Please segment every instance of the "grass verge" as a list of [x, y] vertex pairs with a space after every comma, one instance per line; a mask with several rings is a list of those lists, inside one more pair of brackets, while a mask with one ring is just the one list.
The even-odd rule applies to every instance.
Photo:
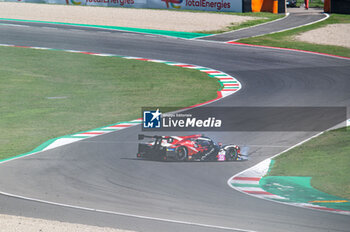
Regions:
[[216, 91], [221, 87], [216, 80], [199, 71], [149, 62], [123, 59], [116, 57], [102, 57], [58, 51], [46, 51], [23, 48], [0, 47], [0, 129], [0, 159], [6, 158], [27, 152], [49, 139], [114, 123], [139, 118], [142, 106], [164, 106], [183, 107], [207, 101], [216, 97]]
[[350, 171], [349, 167], [350, 163], [350, 128], [346, 129], [348, 130], [340, 129], [326, 132], [323, 134], [287, 152], [282, 155], [275, 158], [275, 163], [268, 175], [271, 176], [303, 176], [312, 177], [311, 184], [314, 188], [329, 194], [345, 198], [350, 199]]
[[[240, 13], [219, 12], [214, 12], [212, 13], [223, 14], [233, 15], [242, 16], [246, 16], [257, 17], [258, 19], [251, 20], [240, 23], [233, 23], [224, 29], [211, 31], [199, 31], [196, 33], [215, 34], [221, 33], [225, 32], [244, 28], [253, 26], [282, 18], [286, 15], [269, 13], [267, 12], [260, 12], [252, 13], [254, 12]], [[208, 13], [210, 12], [205, 12]]]
[[350, 23], [350, 15], [336, 14], [332, 14], [328, 19], [321, 22], [306, 26], [283, 32], [266, 35], [252, 38], [242, 39], [236, 42], [251, 44], [269, 46], [287, 48], [298, 49], [317, 52], [332, 54], [341, 56], [350, 57], [350, 48], [340, 47], [342, 46], [322, 45], [304, 42], [298, 41], [294, 37], [304, 32], [323, 27], [329, 24], [346, 23]]

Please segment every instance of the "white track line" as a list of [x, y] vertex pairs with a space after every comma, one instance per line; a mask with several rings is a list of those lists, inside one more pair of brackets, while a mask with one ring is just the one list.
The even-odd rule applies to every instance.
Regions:
[[323, 13], [326, 17], [323, 18], [319, 20], [305, 24], [289, 28], [284, 29], [277, 31], [263, 34], [254, 36], [245, 37], [234, 40], [228, 41], [226, 42], [233, 42], [241, 39], [248, 38], [252, 38], [260, 36], [273, 34], [286, 31], [302, 27], [314, 24], [325, 20], [329, 18], [329, 14], [325, 13]]
[[[260, 165], [261, 163], [265, 162], [270, 159], [272, 159], [294, 148], [301, 145], [302, 144], [324, 133], [325, 132], [319, 132], [321, 133], [317, 133], [317, 134], [310, 137], [290, 147], [277, 154], [272, 156], [272, 157], [266, 159], [253, 166], [238, 173], [234, 175], [228, 179], [227, 184], [232, 188], [234, 188], [230, 185], [230, 181], [235, 178], [235, 177], [240, 175], [245, 172], [253, 169]], [[248, 195], [250, 194], [245, 193]]]
[[286, 13], [284, 17], [271, 21], [270, 21], [263, 23], [247, 27], [242, 28], [235, 30], [233, 30], [217, 34], [208, 35], [194, 38], [188, 40], [194, 40], [204, 38], [210, 37], [218, 35], [230, 33], [239, 31], [252, 28], [263, 25], [279, 21], [287, 18], [290, 14], [289, 12], [287, 13]]
[[314, 208], [307, 207], [303, 207], [303, 204], [298, 203], [286, 202], [276, 201], [272, 199], [264, 198], [247, 193], [231, 185], [231, 181], [236, 177], [246, 172], [254, 169], [262, 163], [272, 159], [282, 154], [311, 140], [312, 139], [317, 137], [324, 133], [324, 132], [328, 130], [325, 130], [302, 141], [277, 154], [269, 158], [264, 160], [253, 166], [234, 175], [228, 179], [227, 183], [229, 187], [235, 190], [247, 195], [251, 197], [256, 197], [265, 200], [277, 203], [296, 207], [308, 209], [320, 212], [341, 214], [344, 215], [348, 215], [350, 214], [345, 214], [334, 211], [327, 211]]
[[6, 26], [21, 27], [30, 27], [25, 25], [14, 24], [0, 23], [0, 26]]

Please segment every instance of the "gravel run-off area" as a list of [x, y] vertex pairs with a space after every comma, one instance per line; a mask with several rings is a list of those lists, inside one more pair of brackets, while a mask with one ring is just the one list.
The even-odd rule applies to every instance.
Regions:
[[17, 216], [3, 215], [0, 214], [0, 232], [131, 232], [133, 231], [122, 230], [110, 228], [102, 227], [91, 226], [61, 222], [45, 220], [33, 218], [29, 218]]
[[250, 20], [258, 19], [255, 17], [231, 15], [225, 14], [185, 12], [169, 10], [136, 9], [126, 8], [107, 7], [85, 6], [59, 5], [41, 4], [6, 2], [0, 2], [0, 18], [22, 19], [70, 23], [87, 24], [114, 26], [164, 30], [189, 32], [202, 31], [210, 31], [224, 29], [233, 23], [238, 24]]
[[298, 40], [306, 42], [327, 45], [333, 45], [346, 47], [350, 48], [350, 24], [329, 24], [327, 26], [313, 30], [303, 33], [302, 34], [295, 37]]

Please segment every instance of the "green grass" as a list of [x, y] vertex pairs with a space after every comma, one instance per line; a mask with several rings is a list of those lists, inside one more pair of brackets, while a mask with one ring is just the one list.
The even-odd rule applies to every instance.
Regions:
[[326, 132], [320, 136], [315, 138], [308, 142], [287, 152], [282, 155], [275, 158], [276, 162], [269, 173], [269, 176], [305, 176], [312, 177], [311, 181], [311, 185], [315, 188], [321, 191], [337, 196], [350, 199], [350, 129], [346, 130], [343, 129]]
[[[102, 57], [58, 51], [46, 51], [23, 48], [0, 47], [0, 140], [0, 159], [24, 153], [29, 151], [49, 139], [122, 121], [135, 119], [141, 117], [141, 106], [166, 106], [183, 107], [206, 101], [216, 97], [216, 91], [221, 87], [216, 80], [199, 71], [150, 62], [130, 60], [114, 57]], [[62, 99], [48, 99], [48, 97], [66, 97]]]
[[257, 17], [258, 19], [251, 20], [240, 23], [233, 23], [229, 26], [224, 29], [211, 31], [198, 31], [198, 33], [202, 33], [213, 34], [221, 33], [229, 31], [236, 30], [244, 28], [253, 26], [271, 21], [284, 17], [284, 15], [265, 12], [259, 12], [255, 13], [251, 12], [245, 13], [239, 13], [219, 12], [214, 12], [216, 13], [233, 15], [242, 16], [246, 16]]
[[350, 15], [337, 14], [333, 14], [326, 20], [318, 23], [287, 31], [273, 34], [256, 37], [244, 39], [237, 41], [243, 43], [270, 46], [288, 48], [298, 49], [311, 51], [332, 54], [341, 56], [350, 57], [350, 48], [340, 47], [342, 46], [322, 45], [316, 44], [298, 41], [295, 38], [295, 36], [307, 31], [323, 27], [329, 24], [346, 23], [350, 23]]

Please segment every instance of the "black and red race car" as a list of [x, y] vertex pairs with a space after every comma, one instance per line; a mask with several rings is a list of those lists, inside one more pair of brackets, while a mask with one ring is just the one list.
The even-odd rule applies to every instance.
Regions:
[[147, 143], [139, 143], [137, 157], [153, 160], [161, 160], [166, 161], [170, 160], [181, 161], [232, 161], [243, 160], [244, 158], [241, 153], [240, 147], [236, 145], [225, 145], [215, 143], [213, 140], [200, 134], [185, 136], [149, 136], [141, 134], [138, 137], [140, 141], [147, 137], [155, 140]]

